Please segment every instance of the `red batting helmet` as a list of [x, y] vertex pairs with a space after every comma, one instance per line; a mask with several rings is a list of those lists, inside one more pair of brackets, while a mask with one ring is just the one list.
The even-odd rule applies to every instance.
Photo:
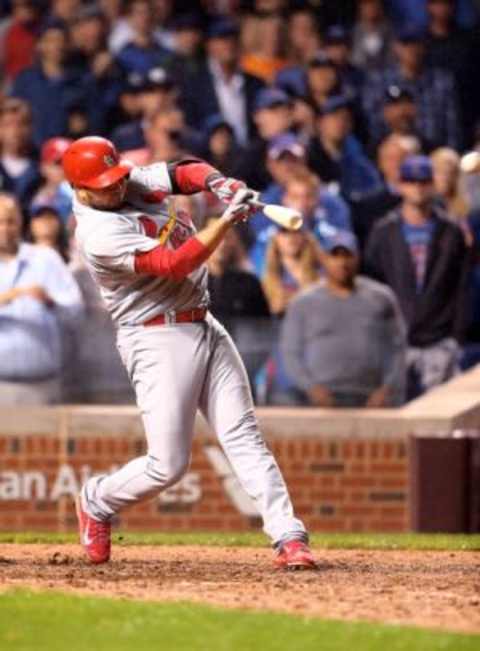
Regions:
[[102, 189], [114, 184], [128, 174], [134, 165], [127, 161], [121, 161], [118, 153], [112, 142], [102, 137], [91, 136], [78, 139], [70, 145], [63, 156], [62, 163], [66, 178], [74, 186], [92, 189]]

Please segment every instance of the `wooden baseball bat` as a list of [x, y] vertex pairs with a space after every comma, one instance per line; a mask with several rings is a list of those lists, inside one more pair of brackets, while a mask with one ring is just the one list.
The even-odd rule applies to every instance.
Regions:
[[284, 206], [273, 204], [268, 204], [258, 201], [251, 201], [250, 204], [263, 211], [264, 215], [280, 226], [289, 230], [295, 231], [300, 229], [303, 224], [303, 218], [300, 212]]

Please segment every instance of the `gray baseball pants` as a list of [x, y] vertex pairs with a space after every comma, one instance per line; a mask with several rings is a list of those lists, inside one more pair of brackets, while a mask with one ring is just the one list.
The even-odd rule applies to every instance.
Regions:
[[190, 461], [195, 416], [198, 407], [216, 434], [223, 450], [246, 493], [253, 499], [263, 520], [264, 530], [274, 544], [289, 538], [306, 538], [306, 531], [302, 522], [294, 516], [292, 504], [282, 475], [258, 428], [246, 371], [228, 332], [209, 314], [205, 322], [144, 327], [120, 328], [118, 335], [118, 347], [134, 388], [145, 427], [148, 449], [147, 454], [131, 461], [112, 474], [93, 477], [86, 483], [82, 491], [83, 509], [96, 520], [107, 520], [125, 507], [155, 495], [178, 481], [186, 471]]

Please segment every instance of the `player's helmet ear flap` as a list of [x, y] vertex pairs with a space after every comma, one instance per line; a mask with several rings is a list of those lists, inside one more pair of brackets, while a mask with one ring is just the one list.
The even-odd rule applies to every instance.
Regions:
[[70, 145], [63, 156], [62, 163], [66, 178], [72, 186], [90, 189], [102, 189], [112, 185], [124, 177], [128, 175], [133, 166], [129, 161], [121, 160], [116, 148], [111, 141], [101, 137], [89, 136], [77, 140]]

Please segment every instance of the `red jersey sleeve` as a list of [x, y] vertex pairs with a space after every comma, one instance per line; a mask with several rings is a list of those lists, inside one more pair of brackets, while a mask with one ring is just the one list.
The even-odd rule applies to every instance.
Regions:
[[196, 238], [192, 237], [183, 244], [178, 249], [172, 250], [168, 249], [160, 245], [147, 252], [136, 253], [134, 260], [134, 268], [136, 273], [141, 274], [149, 274], [157, 276], [168, 276], [180, 281], [204, 263], [210, 255], [210, 250]]

